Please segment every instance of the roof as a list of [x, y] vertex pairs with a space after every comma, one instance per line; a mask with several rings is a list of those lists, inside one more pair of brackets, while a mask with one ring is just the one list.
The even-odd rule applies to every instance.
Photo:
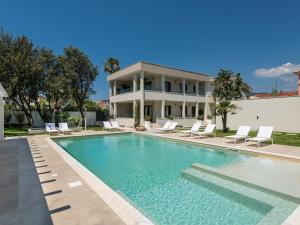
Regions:
[[4, 88], [3, 87], [1, 83], [0, 84], [0, 97], [5, 98], [3, 97], [8, 97], [8, 95]]
[[267, 98], [282, 97], [286, 97], [297, 96], [298, 94], [298, 92], [296, 91], [292, 91], [288, 92], [278, 92], [277, 95], [273, 95], [272, 93], [258, 93], [250, 97], [253, 98]]
[[126, 67], [114, 73], [109, 75], [106, 80], [113, 80], [124, 76], [130, 74], [139, 73], [137, 72], [144, 71], [150, 73], [154, 73], [180, 77], [184, 76], [189, 77], [193, 79], [203, 79], [208, 81], [211, 77], [208, 75], [203, 73], [186, 70], [181, 69], [162, 65], [147, 62], [143, 61], [140, 61], [136, 63]]

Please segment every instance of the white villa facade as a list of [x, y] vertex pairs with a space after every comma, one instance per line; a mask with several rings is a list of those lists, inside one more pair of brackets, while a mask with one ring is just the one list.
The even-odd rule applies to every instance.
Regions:
[[138, 116], [142, 126], [145, 120], [150, 119], [154, 123], [171, 117], [179, 122], [180, 125], [190, 124], [200, 117], [204, 120], [211, 114], [211, 107], [213, 103], [212, 93], [213, 85], [212, 87], [213, 80], [210, 76], [203, 74], [144, 62], [139, 62], [112, 74], [107, 77], [109, 84], [110, 112], [110, 116], [118, 120], [121, 125], [128, 126], [133, 126], [135, 117]]

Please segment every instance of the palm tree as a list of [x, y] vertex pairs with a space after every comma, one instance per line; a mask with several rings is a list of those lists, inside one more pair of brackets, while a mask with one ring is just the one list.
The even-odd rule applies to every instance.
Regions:
[[221, 116], [223, 125], [223, 132], [227, 132], [227, 115], [228, 113], [235, 114], [235, 113], [238, 108], [235, 104], [233, 104], [229, 101], [227, 100], [226, 100], [219, 102], [216, 106], [216, 114], [220, 116]]
[[114, 73], [115, 72], [120, 70], [120, 64], [118, 59], [117, 58], [109, 57], [104, 64], [104, 72], [110, 74]]
[[213, 95], [215, 103], [219, 100], [221, 102], [217, 105], [215, 105], [215, 115], [222, 115], [223, 131], [226, 132], [227, 130], [227, 113], [234, 111], [238, 108], [230, 102], [233, 99], [243, 99], [247, 97], [251, 93], [252, 89], [248, 84], [243, 81], [239, 73], [235, 75], [231, 70], [220, 69], [216, 78], [214, 82], [214, 90]]
[[252, 92], [252, 88], [246, 83], [242, 80], [241, 75], [238, 73], [235, 79], [235, 81], [233, 85], [233, 98], [236, 99], [243, 99], [248, 98], [249, 94]]
[[233, 87], [233, 78], [232, 80], [234, 73], [230, 70], [220, 69], [214, 82], [214, 93], [213, 93], [218, 99], [225, 100], [230, 100], [232, 99], [233, 91], [232, 93]]

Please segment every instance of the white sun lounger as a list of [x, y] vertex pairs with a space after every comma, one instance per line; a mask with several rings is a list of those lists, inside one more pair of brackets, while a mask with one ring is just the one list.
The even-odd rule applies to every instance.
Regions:
[[245, 139], [249, 137], [248, 135], [251, 128], [251, 126], [239, 126], [239, 127], [235, 135], [226, 136], [223, 138], [232, 139], [233, 139], [235, 144], [240, 140]]
[[184, 130], [179, 133], [188, 134], [189, 134], [191, 135], [196, 132], [198, 132], [198, 131], [202, 125], [202, 122], [196, 122], [196, 124], [195, 122], [190, 130]]
[[162, 131], [160, 132], [167, 132], [170, 131], [168, 132], [174, 131], [178, 123], [179, 122], [171, 122], [171, 124], [168, 128], [160, 130]]
[[170, 120], [166, 122], [163, 127], [159, 128], [155, 128], [155, 130], [160, 131], [165, 130], [170, 127], [171, 123], [172, 125], [172, 120], [171, 122]]
[[204, 137], [202, 136], [208, 136], [213, 135], [213, 132], [216, 126], [215, 124], [208, 124], [205, 129], [205, 130], [201, 132], [197, 132], [193, 133], [195, 135]]
[[65, 123], [59, 123], [59, 128], [58, 128], [60, 132], [64, 133], [62, 134], [67, 133], [72, 133], [73, 131], [72, 130], [68, 128], [68, 124], [64, 122]]
[[117, 121], [110, 121], [112, 128], [117, 130], [121, 130], [121, 128], [118, 123]]
[[47, 123], [45, 124], [46, 130], [46, 132], [50, 134], [58, 134], [59, 132], [55, 127], [55, 123]]
[[113, 128], [110, 122], [111, 121], [103, 121], [104, 129], [105, 130], [113, 131], [112, 130], [116, 128]]
[[269, 141], [271, 140], [273, 145], [273, 142], [272, 134], [274, 127], [270, 126], [269, 126], [260, 126], [256, 137], [250, 138], [246, 138], [245, 140], [245, 144], [248, 140], [249, 141], [257, 142], [257, 146], [260, 147], [260, 143]]

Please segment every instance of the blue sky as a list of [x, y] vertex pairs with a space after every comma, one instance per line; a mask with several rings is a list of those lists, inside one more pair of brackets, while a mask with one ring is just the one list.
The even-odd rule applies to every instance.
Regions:
[[269, 1], [257, 0], [245, 1], [221, 0], [217, 1], [211, 0], [171, 0], [167, 1], [152, 0], [144, 1], [132, 0], [128, 1], [124, 0], [104, 1], [98, 0], [66, 0], [62, 1], [54, 0], [1, 0], [0, 26], [14, 35], [27, 35], [35, 44], [53, 49], [57, 54], [61, 54], [64, 46], [73, 45], [83, 50], [99, 68], [101, 72], [94, 85], [97, 94], [92, 98], [96, 100], [107, 98], [108, 94], [106, 75], [101, 71], [103, 63], [107, 57], [113, 56], [119, 58], [122, 68], [141, 60], [205, 73], [215, 76], [220, 68], [227, 68], [242, 74], [243, 78], [258, 92], [271, 90], [277, 79], [279, 89], [288, 90], [296, 90], [296, 76], [291, 75], [291, 71], [300, 67], [300, 1], [278, 0]]

